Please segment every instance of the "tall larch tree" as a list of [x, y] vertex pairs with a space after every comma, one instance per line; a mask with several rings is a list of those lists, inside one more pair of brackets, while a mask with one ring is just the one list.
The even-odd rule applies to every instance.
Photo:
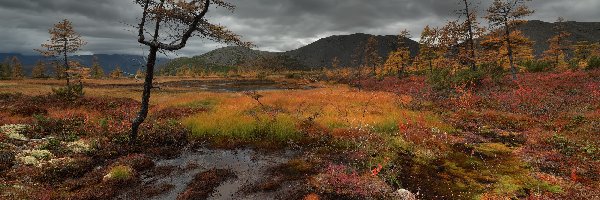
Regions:
[[23, 67], [21, 61], [15, 56], [14, 55], [11, 59], [11, 66], [12, 70], [11, 77], [13, 79], [23, 79], [25, 75], [23, 71]]
[[70, 78], [68, 72], [70, 69], [70, 63], [68, 57], [73, 54], [79, 51], [83, 46], [87, 44], [81, 37], [81, 35], [74, 30], [72, 23], [69, 20], [65, 19], [64, 20], [56, 24], [51, 28], [49, 29], [50, 39], [45, 43], [41, 45], [43, 49], [37, 50], [44, 56], [58, 59], [62, 61], [63, 65], [61, 70], [57, 70], [58, 73], [63, 73], [62, 77], [66, 78], [67, 85], [70, 89]]
[[547, 40], [549, 47], [543, 54], [544, 60], [549, 61], [553, 64], [555, 68], [566, 65], [566, 51], [571, 48], [571, 42], [567, 39], [572, 35], [565, 30], [564, 18], [559, 17], [555, 24], [553, 28], [555, 32], [554, 36]]
[[428, 24], [422, 32], [420, 37], [419, 44], [419, 52], [418, 56], [420, 65], [427, 66], [427, 67], [431, 73], [433, 70], [433, 62], [438, 56], [436, 51], [438, 39], [438, 30], [435, 28], [431, 28]]
[[522, 18], [530, 15], [534, 12], [529, 9], [525, 3], [532, 0], [494, 0], [491, 6], [487, 10], [487, 14], [485, 17], [488, 21], [491, 27], [502, 28], [504, 29], [503, 38], [505, 41], [507, 48], [507, 57], [508, 55], [513, 80], [517, 80], [517, 69], [515, 65], [513, 52], [514, 50], [512, 49], [513, 43], [510, 36], [514, 30], [516, 25], [523, 22]]
[[150, 48], [145, 69], [147, 74], [145, 78], [140, 111], [137, 116], [132, 122], [130, 138], [134, 143], [138, 134], [139, 127], [147, 117], [151, 92], [153, 88], [154, 70], [158, 51], [176, 51], [185, 47], [189, 39], [195, 36], [213, 40], [217, 42], [233, 43], [237, 45], [249, 47], [251, 44], [241, 40], [239, 36], [228, 30], [226, 27], [210, 23], [205, 17], [209, 10], [211, 4], [233, 11], [235, 7], [231, 4], [222, 0], [135, 0], [135, 3], [142, 7], [142, 15], [139, 23], [137, 27], [138, 33], [138, 42]]
[[32, 71], [31, 77], [34, 78], [47, 78], [46, 71], [46, 65], [43, 61], [39, 60], [41, 61], [37, 61]]

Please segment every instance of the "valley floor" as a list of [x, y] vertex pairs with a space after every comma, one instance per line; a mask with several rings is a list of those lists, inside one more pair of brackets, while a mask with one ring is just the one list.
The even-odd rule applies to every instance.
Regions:
[[52, 88], [60, 87], [63, 82], [55, 80], [28, 80], [0, 81], [0, 198], [5, 199], [206, 199], [409, 199], [415, 195], [420, 199], [600, 199], [600, 71], [523, 74], [518, 81], [502, 80], [498, 82], [486, 80], [477, 88], [459, 87], [449, 91], [434, 91], [422, 77], [367, 79], [349, 85], [280, 78], [266, 80], [236, 79], [158, 78], [151, 102], [150, 117], [142, 127], [140, 138], [132, 145], [127, 136], [131, 120], [138, 109], [142, 83], [135, 80], [85, 80], [84, 98], [66, 100], [52, 94]]

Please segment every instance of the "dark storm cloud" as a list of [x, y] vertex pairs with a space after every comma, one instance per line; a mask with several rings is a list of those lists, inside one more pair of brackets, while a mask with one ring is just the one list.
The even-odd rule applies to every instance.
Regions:
[[[224, 25], [243, 36], [246, 40], [254, 42], [260, 50], [287, 51], [313, 42], [320, 38], [338, 34], [348, 34], [360, 32], [374, 34], [395, 34], [404, 29], [411, 31], [416, 38], [425, 25], [440, 26], [446, 21], [455, 18], [454, 10], [459, 8], [458, 1], [452, 0], [230, 0], [238, 7], [234, 13], [221, 9], [212, 9], [208, 17], [210, 21]], [[127, 24], [134, 24], [141, 10], [129, 0], [0, 0], [0, 52], [10, 52], [33, 53], [32, 49], [36, 48], [48, 38], [47, 29], [55, 23], [65, 18], [69, 19], [74, 23], [76, 30], [80, 32], [89, 43], [84, 49], [83, 53], [115, 53], [144, 54], [144, 48], [136, 43], [135, 34]], [[553, 22], [559, 15], [574, 21], [599, 21], [600, 15], [596, 9], [600, 7], [600, 0], [575, 0], [571, 1], [557, 0], [535, 0], [529, 5], [537, 12], [530, 18]], [[195, 55], [226, 45], [200, 40], [193, 40], [179, 55]], [[484, 0], [478, 5], [480, 13], [489, 5], [490, 0]]]

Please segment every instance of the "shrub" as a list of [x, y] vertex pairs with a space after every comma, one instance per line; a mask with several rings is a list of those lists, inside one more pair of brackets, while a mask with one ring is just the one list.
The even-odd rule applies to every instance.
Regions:
[[448, 69], [438, 69], [440, 68], [432, 70], [432, 71], [428, 76], [426, 81], [430, 84], [433, 89], [438, 90], [442, 90], [449, 89], [451, 85], [451, 81], [449, 77], [451, 76], [451, 71]]
[[521, 65], [522, 66], [529, 72], [544, 72], [553, 70], [553, 67], [550, 62], [546, 61], [527, 60], [527, 61], [522, 62]]
[[458, 86], [463, 85], [472, 87], [480, 84], [483, 79], [485, 78], [486, 74], [483, 70], [478, 70], [474, 71], [470, 69], [464, 69], [457, 72], [456, 73], [452, 78], [452, 82], [454, 86]]
[[493, 81], [497, 83], [501, 81], [504, 76], [506, 72], [502, 66], [497, 64], [498, 63], [484, 63], [480, 65], [480, 70], [481, 70], [490, 77]]
[[587, 64], [586, 70], [587, 68], [587, 70], [600, 69], [600, 58], [599, 56], [595, 56], [591, 58], [590, 58]]
[[55, 95], [64, 100], [67, 100], [72, 101], [84, 96], [83, 87], [84, 86], [80, 83], [81, 84], [69, 86], [57, 88], [53, 88], [52, 90], [54, 94]]
[[438, 90], [447, 90], [453, 88], [453, 86], [465, 86], [472, 87], [480, 84], [486, 76], [486, 72], [484, 70], [480, 70], [474, 71], [470, 69], [465, 69], [457, 71], [453, 74], [449, 69], [434, 69], [429, 75], [427, 80], [433, 89]]

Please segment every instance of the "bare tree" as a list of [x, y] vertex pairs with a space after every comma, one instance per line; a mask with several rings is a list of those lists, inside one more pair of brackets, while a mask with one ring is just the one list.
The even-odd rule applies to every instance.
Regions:
[[215, 41], [235, 44], [248, 47], [252, 45], [246, 42], [242, 42], [239, 36], [219, 25], [211, 24], [204, 17], [212, 4], [225, 8], [233, 12], [235, 6], [222, 0], [135, 0], [136, 4], [140, 5], [143, 11], [141, 19], [137, 27], [138, 31], [138, 42], [149, 47], [149, 52], [146, 65], [146, 73], [140, 111], [137, 116], [132, 122], [132, 126], [130, 136], [130, 138], [134, 143], [138, 134], [139, 127], [147, 117], [151, 92], [153, 88], [154, 69], [156, 64], [157, 54], [160, 51], [176, 51], [184, 48], [191, 37], [197, 36]]
[[492, 4], [487, 10], [488, 14], [485, 18], [489, 21], [490, 26], [495, 27], [504, 27], [504, 39], [506, 43], [507, 48], [507, 52], [509, 59], [513, 80], [517, 79], [516, 75], [517, 71], [514, 62], [512, 45], [510, 37], [511, 33], [516, 25], [523, 22], [521, 19], [532, 14], [534, 11], [530, 10], [524, 3], [532, 0], [495, 0]]
[[47, 57], [57, 57], [62, 56], [63, 61], [64, 65], [64, 76], [66, 77], [67, 85], [70, 89], [70, 81], [68, 73], [69, 69], [69, 62], [68, 58], [69, 54], [75, 53], [80, 50], [83, 46], [87, 44], [81, 37], [74, 29], [71, 22], [65, 18], [64, 20], [56, 24], [49, 30], [50, 38], [47, 42], [41, 45], [44, 49], [38, 50], [41, 54]]
[[477, 28], [477, 21], [476, 23], [477, 17], [476, 12], [472, 11], [473, 6], [470, 0], [460, 0], [464, 3], [464, 8], [458, 11], [460, 16], [465, 16], [466, 18], [464, 26], [466, 34], [466, 42], [468, 46], [468, 56], [467, 61], [473, 71], [477, 71], [477, 65], [475, 44], [474, 37], [474, 29]]

